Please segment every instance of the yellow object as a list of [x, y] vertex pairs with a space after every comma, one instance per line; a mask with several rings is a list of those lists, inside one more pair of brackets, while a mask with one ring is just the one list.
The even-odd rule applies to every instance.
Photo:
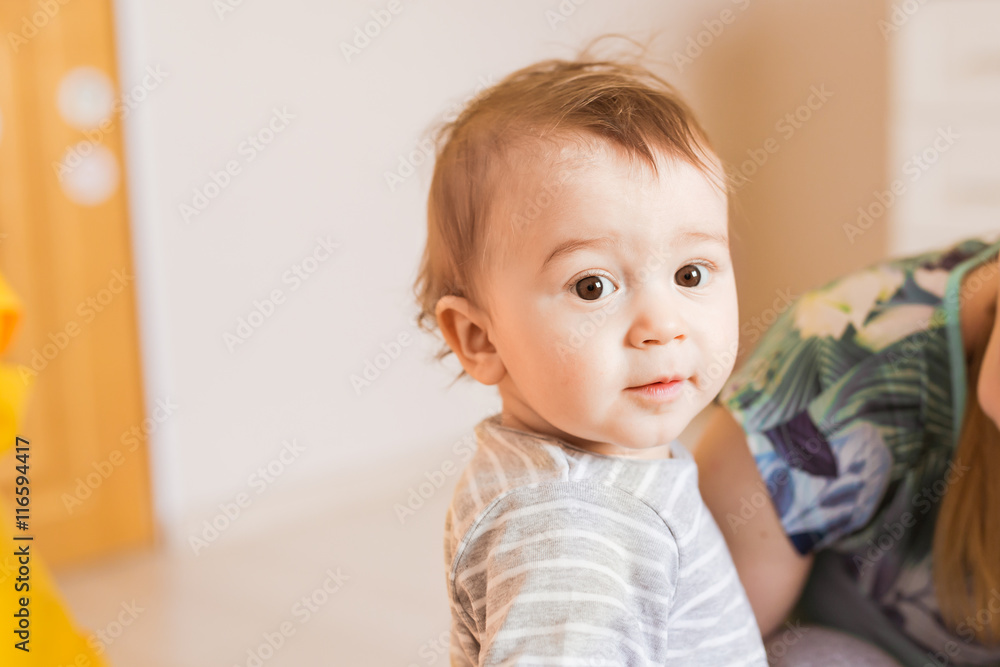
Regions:
[[[33, 541], [15, 539], [15, 512], [4, 503], [0, 503], [0, 665], [7, 667], [36, 666], [43, 667], [106, 667], [107, 663], [98, 656], [85, 637], [76, 630], [59, 596], [50, 574], [37, 554]], [[27, 388], [13, 366], [2, 364], [0, 368], [0, 465], [16, 466], [19, 462], [6, 451], [14, 447], [17, 435], [17, 423], [21, 413]], [[0, 355], [4, 352], [9, 344], [20, 316], [20, 303], [0, 274]], [[27, 653], [14, 645], [22, 640], [16, 633], [20, 620], [15, 614], [22, 613], [27, 610]], [[31, 460], [29, 443], [28, 474], [30, 499]], [[29, 519], [29, 530], [17, 537], [31, 535]], [[26, 550], [27, 556], [17, 555]], [[27, 578], [22, 567], [27, 567]]]

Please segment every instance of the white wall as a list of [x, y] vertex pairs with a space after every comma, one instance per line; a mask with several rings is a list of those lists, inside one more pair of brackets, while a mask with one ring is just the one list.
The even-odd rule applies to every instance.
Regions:
[[[429, 360], [437, 342], [415, 332], [411, 287], [424, 237], [428, 163], [391, 192], [383, 175], [414, 149], [425, 127], [481, 85], [542, 57], [567, 56], [587, 38], [602, 32], [663, 30], [659, 54], [669, 64], [699, 36], [706, 45], [690, 64], [662, 70], [688, 95], [724, 157], [737, 163], [775, 131], [775, 122], [804, 103], [812, 85], [832, 84], [837, 94], [765, 164], [741, 193], [736, 255], [741, 264], [741, 315], [745, 321], [768, 306], [778, 288], [803, 288], [882, 255], [885, 235], [876, 229], [855, 245], [846, 245], [841, 227], [858, 204], [884, 181], [884, 41], [875, 24], [883, 9], [863, 0], [802, 3], [783, 0], [658, 2], [654, 0], [453, 2], [402, 0], [400, 14], [349, 64], [339, 47], [389, 2], [245, 1], [220, 18], [209, 0], [118, 0], [122, 87], [138, 81], [147, 66], [158, 66], [169, 75], [125, 121], [149, 401], [169, 395], [181, 408], [153, 437], [156, 509], [172, 535], [244, 490], [255, 469], [276, 457], [287, 438], [307, 447], [274, 484], [289, 487], [310, 482], [414, 483], [453, 455], [451, 445], [497, 405], [493, 389], [462, 383], [445, 390], [458, 364], [437, 365]], [[222, 337], [277, 287], [288, 299], [232, 354]], [[414, 342], [359, 397], [349, 381], [389, 343], [406, 332]], [[281, 275], [313, 250], [315, 237], [329, 235], [341, 247], [295, 292]], [[205, 210], [185, 223], [178, 209], [233, 159], [242, 170]], [[274, 108], [287, 109], [295, 118], [252, 163], [239, 150], [242, 141], [266, 126]], [[728, 8], [733, 19], [717, 36], [705, 32], [712, 23]], [[549, 20], [560, 8], [570, 16], [552, 27]]]
[[898, 254], [920, 252], [973, 236], [995, 239], [1000, 232], [1000, 99], [1000, 42], [997, 37], [1000, 20], [1000, 5], [972, 0], [934, 0], [911, 16], [902, 13], [898, 19], [906, 30], [900, 30], [891, 52], [891, 129], [890, 184], [896, 187], [882, 199], [899, 199], [887, 214], [892, 220], [891, 253]]

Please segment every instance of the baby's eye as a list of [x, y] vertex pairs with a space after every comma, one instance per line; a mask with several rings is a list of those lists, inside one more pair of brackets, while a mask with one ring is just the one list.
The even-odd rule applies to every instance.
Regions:
[[617, 289], [608, 278], [598, 275], [591, 275], [583, 278], [576, 283], [575, 288], [576, 293], [582, 298], [586, 300], [597, 300], [605, 296], [612, 294]]
[[677, 284], [686, 287], [697, 287], [707, 280], [707, 273], [704, 267], [689, 263], [676, 272], [675, 277]]

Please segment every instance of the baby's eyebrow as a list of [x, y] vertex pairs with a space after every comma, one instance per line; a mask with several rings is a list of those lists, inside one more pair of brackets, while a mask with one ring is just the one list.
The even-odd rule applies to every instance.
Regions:
[[599, 237], [584, 239], [573, 239], [567, 240], [558, 244], [543, 262], [539, 270], [540, 274], [544, 270], [546, 266], [560, 256], [570, 254], [581, 249], [593, 247], [612, 248], [620, 248], [622, 245], [622, 238], [615, 236], [613, 237]]
[[[614, 248], [621, 249], [624, 245], [623, 240], [617, 236], [600, 237], [581, 239], [569, 239], [558, 244], [543, 262], [538, 273], [543, 272], [547, 265], [559, 257], [582, 249], [595, 247], [600, 248]], [[727, 235], [716, 232], [708, 232], [697, 230], [689, 230], [678, 234], [674, 239], [678, 242], [708, 242], [718, 244], [728, 248], [729, 242]]]
[[693, 230], [689, 230], [678, 235], [678, 240], [701, 241], [705, 241], [720, 244], [728, 248], [729, 244], [728, 235], [716, 232], [708, 232]]

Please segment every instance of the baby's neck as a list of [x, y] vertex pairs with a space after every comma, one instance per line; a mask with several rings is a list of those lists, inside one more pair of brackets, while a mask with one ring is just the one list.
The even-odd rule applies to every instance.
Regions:
[[598, 443], [590, 441], [583, 441], [562, 431], [548, 432], [548, 429], [526, 424], [510, 411], [504, 409], [501, 413], [501, 426], [533, 434], [556, 438], [583, 450], [599, 455], [643, 459], [667, 459], [672, 458], [672, 442], [644, 449], [634, 449], [626, 448], [610, 443]]

